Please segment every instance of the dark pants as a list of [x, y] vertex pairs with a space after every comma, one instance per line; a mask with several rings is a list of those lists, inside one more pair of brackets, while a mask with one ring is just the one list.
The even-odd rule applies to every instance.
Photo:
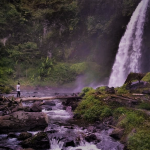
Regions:
[[20, 97], [20, 91], [17, 91], [17, 97]]

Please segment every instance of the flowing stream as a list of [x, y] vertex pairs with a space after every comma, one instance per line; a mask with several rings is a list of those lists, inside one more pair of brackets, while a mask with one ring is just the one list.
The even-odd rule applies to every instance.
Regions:
[[[65, 110], [63, 105], [62, 104], [62, 100], [56, 99], [51, 101], [50, 102], [54, 105], [50, 105], [51, 109], [47, 109], [49, 108], [43, 106], [43, 107], [42, 111], [46, 114], [48, 122], [48, 126], [44, 130], [47, 134], [49, 139], [50, 147], [51, 148], [47, 150], [123, 150], [124, 146], [119, 142], [115, 140], [111, 137], [109, 135], [112, 131], [114, 129], [97, 130], [94, 132], [89, 131], [88, 128], [82, 126], [74, 122], [73, 117], [73, 113], [71, 109], [71, 106], [68, 106]], [[17, 140], [17, 138], [13, 138], [7, 137], [7, 134], [1, 134], [0, 137], [0, 150], [6, 150], [1, 148], [1, 146], [5, 147], [9, 147], [13, 150], [16, 150], [20, 141]], [[87, 142], [84, 137], [91, 134], [95, 134], [97, 138], [96, 142]], [[23, 104], [24, 106], [28, 106], [32, 105], [32, 102], [24, 102]], [[35, 134], [40, 131], [33, 132], [29, 131], [27, 131], [33, 134]], [[16, 133], [14, 134], [18, 135], [21, 133]], [[70, 145], [66, 145], [67, 141]]]
[[112, 69], [112, 73], [111, 73], [108, 86], [110, 87], [114, 86], [112, 87], [122, 86], [127, 76], [130, 72], [134, 72], [138, 73], [141, 71], [140, 64], [141, 66], [141, 61], [142, 51], [141, 53], [142, 39], [144, 26], [146, 14], [148, 6], [149, 0], [142, 0], [137, 7], [132, 16], [129, 23], [128, 22], [127, 28], [124, 35], [121, 40], [119, 46], [118, 52]]

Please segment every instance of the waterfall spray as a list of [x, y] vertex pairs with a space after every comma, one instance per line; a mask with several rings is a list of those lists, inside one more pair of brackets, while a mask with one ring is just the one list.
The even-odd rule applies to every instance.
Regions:
[[132, 16], [128, 25], [125, 33], [120, 42], [118, 51], [112, 70], [112, 72], [110, 77], [108, 86], [110, 87], [112, 86], [116, 87], [118, 86], [122, 86], [127, 76], [130, 72], [140, 72], [140, 60], [142, 55], [141, 50], [142, 41], [143, 31], [145, 21], [146, 13], [148, 5], [149, 0], [142, 0], [137, 7]]

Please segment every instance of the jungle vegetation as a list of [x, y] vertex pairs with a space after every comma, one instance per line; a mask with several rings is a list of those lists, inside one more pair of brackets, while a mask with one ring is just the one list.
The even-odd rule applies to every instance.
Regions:
[[110, 73], [111, 69], [117, 50], [120, 39], [126, 28], [128, 22], [139, 1], [140, 0], [120, 0], [119, 2], [115, 0], [110, 1], [108, 0], [46, 0], [1, 0], [0, 3], [0, 85], [8, 84], [12, 85], [18, 81], [25, 85], [47, 85], [56, 86], [61, 85], [75, 81], [78, 76], [86, 76], [86, 81], [84, 82], [90, 83], [94, 81], [98, 82], [108, 78]]

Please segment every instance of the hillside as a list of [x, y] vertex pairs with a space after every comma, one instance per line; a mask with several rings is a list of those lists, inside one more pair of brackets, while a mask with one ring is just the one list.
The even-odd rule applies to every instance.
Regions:
[[132, 14], [140, 0], [120, 0], [119, 2], [115, 0], [110, 1], [108, 0], [50, 0], [52, 1], [44, 0], [34, 0], [31, 2], [28, 0], [4, 0], [0, 2], [0, 45], [0, 80], [1, 84], [8, 83], [12, 84], [18, 80], [25, 84], [41, 85], [50, 84], [54, 86], [61, 85], [75, 81], [78, 76], [83, 78], [82, 82], [89, 84], [93, 82], [93, 81], [98, 82], [108, 78], [113, 64], [118, 47], [119, 42], [124, 32]]

